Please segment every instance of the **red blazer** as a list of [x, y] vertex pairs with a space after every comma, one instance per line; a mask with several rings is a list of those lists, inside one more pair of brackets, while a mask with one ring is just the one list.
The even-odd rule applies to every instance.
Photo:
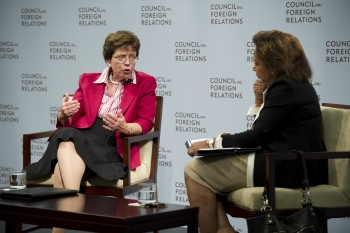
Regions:
[[[121, 102], [120, 107], [125, 118], [126, 122], [137, 123], [142, 127], [142, 134], [146, 134], [153, 128], [154, 124], [156, 97], [155, 93], [156, 85], [155, 78], [144, 73], [136, 71], [136, 84], [130, 83], [125, 84], [123, 96]], [[70, 127], [79, 128], [87, 128], [93, 125], [97, 116], [105, 88], [105, 84], [97, 84], [93, 83], [102, 73], [85, 73], [81, 75], [79, 82], [79, 86], [72, 99], [80, 101], [80, 108], [78, 112], [72, 116], [72, 122]], [[138, 144], [134, 143], [131, 147], [130, 169], [133, 169], [141, 165], [140, 161], [139, 148]], [[118, 132], [116, 132], [117, 144], [118, 153], [123, 157], [122, 137], [129, 136]], [[57, 121], [56, 127], [59, 128], [63, 127], [61, 123]]]

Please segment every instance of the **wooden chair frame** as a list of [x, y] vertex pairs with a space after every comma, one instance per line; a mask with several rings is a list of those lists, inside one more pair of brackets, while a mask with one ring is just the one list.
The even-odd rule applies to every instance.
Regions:
[[[123, 163], [130, 167], [130, 149], [131, 143], [139, 142], [147, 140], [153, 140], [152, 151], [151, 166], [150, 175], [147, 179], [134, 183], [130, 183], [130, 177], [129, 173], [123, 178], [123, 187], [110, 187], [88, 186], [80, 186], [80, 192], [86, 194], [96, 195], [115, 196], [120, 198], [133, 193], [137, 192], [138, 188], [138, 183], [143, 182], [156, 182], [157, 178], [157, 169], [159, 148], [161, 127], [162, 114], [163, 104], [163, 96], [156, 96], [156, 113], [154, 127], [154, 131], [147, 134], [141, 135], [132, 136], [123, 138], [123, 154], [124, 152]], [[52, 131], [41, 132], [23, 135], [23, 167], [28, 166], [31, 162], [31, 140], [36, 139], [49, 137], [55, 130], [50, 130]], [[28, 184], [27, 187], [50, 186], [52, 185]]]
[[[274, 214], [279, 217], [288, 216], [296, 212], [301, 209], [276, 209], [275, 180], [275, 167], [276, 161], [281, 160], [293, 160], [298, 159], [297, 153], [268, 153], [266, 156], [266, 176], [268, 184], [268, 191], [269, 195], [268, 202], [272, 209]], [[258, 216], [262, 214], [260, 210], [250, 210], [242, 207], [230, 202], [224, 201], [224, 206], [226, 213], [234, 217], [249, 218]], [[342, 152], [312, 152], [304, 153], [306, 159], [325, 159], [350, 158], [350, 151]], [[333, 218], [350, 217], [350, 206], [345, 207], [327, 207], [327, 218]], [[346, 109], [350, 109], [350, 105], [323, 103], [322, 106], [336, 108]]]

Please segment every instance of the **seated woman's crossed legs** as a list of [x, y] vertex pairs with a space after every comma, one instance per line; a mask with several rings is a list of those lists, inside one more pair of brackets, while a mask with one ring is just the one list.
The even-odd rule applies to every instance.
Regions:
[[[62, 188], [78, 190], [80, 189], [80, 184], [82, 179], [92, 174], [92, 171], [88, 168], [87, 168], [85, 164], [79, 155], [76, 151], [75, 147], [73, 142], [70, 141], [66, 142], [61, 142], [58, 147], [57, 156], [58, 161], [55, 166], [54, 173], [54, 188]], [[53, 233], [64, 233], [66, 229], [57, 228], [53, 228]]]

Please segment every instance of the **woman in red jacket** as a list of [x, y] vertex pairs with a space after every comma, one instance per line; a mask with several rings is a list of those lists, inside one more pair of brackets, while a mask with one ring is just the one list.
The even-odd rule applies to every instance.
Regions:
[[57, 120], [57, 129], [51, 138], [47, 149], [41, 160], [26, 167], [27, 179], [35, 178], [46, 174], [54, 168], [54, 187], [79, 190], [81, 180], [92, 174], [96, 174], [105, 179], [112, 180], [123, 178], [129, 169], [133, 169], [140, 166], [139, 148], [137, 144], [133, 145], [131, 149], [131, 168], [126, 167], [122, 162], [122, 138], [126, 136], [144, 134], [148, 133], [152, 128], [154, 123], [156, 97], [155, 93], [156, 85], [155, 78], [144, 73], [134, 70], [139, 55], [140, 43], [138, 37], [129, 31], [118, 31], [108, 35], [103, 46], [103, 56], [107, 66], [102, 73], [85, 73], [80, 76], [79, 87], [75, 93], [72, 101], [68, 101], [69, 95], [65, 94]]

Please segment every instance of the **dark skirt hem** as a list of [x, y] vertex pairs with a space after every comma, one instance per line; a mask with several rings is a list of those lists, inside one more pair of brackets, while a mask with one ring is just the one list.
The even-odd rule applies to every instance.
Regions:
[[117, 150], [116, 143], [115, 133], [102, 128], [103, 122], [101, 118], [97, 118], [93, 126], [87, 129], [78, 129], [70, 127], [64, 127], [56, 131], [52, 136], [43, 157], [36, 163], [34, 163], [24, 168], [27, 172], [27, 179], [33, 179], [44, 175], [53, 170], [57, 162], [57, 150], [60, 142], [72, 141], [74, 144], [77, 152], [89, 169], [104, 179], [109, 180], [113, 180], [122, 179], [128, 171], [128, 167], [122, 163], [122, 159]]

